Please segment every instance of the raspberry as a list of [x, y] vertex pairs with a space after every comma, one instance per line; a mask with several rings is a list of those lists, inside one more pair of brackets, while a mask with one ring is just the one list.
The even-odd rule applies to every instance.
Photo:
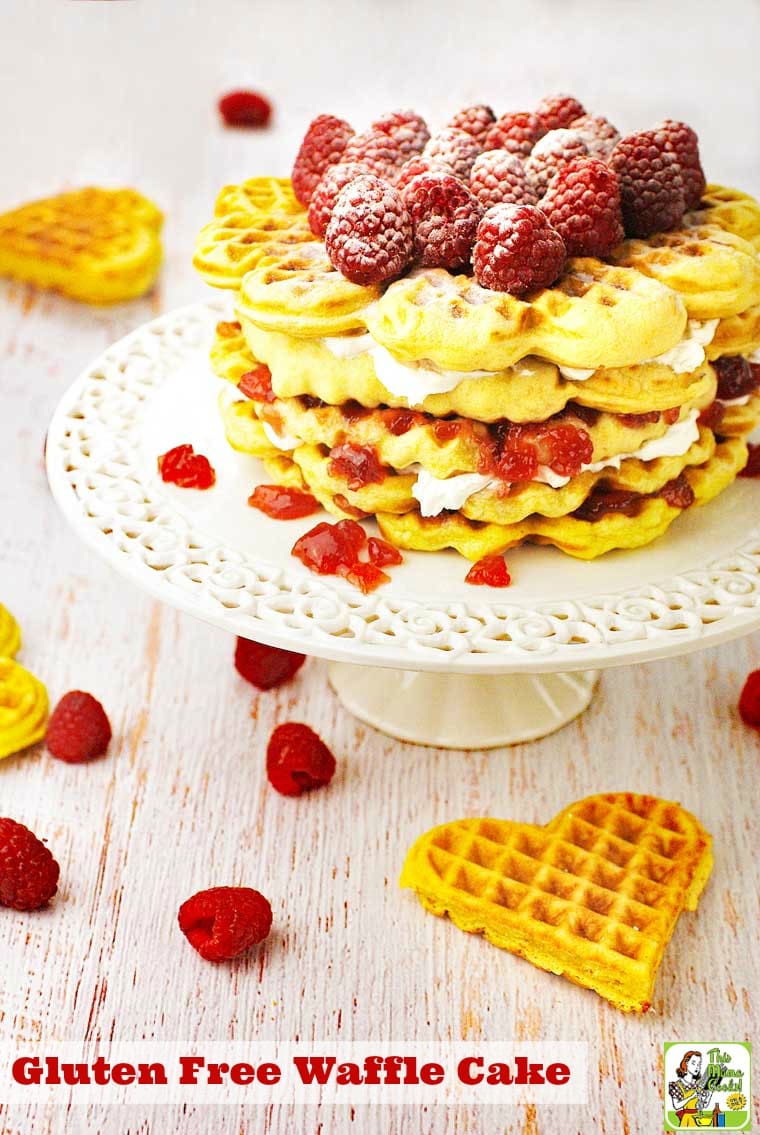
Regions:
[[60, 869], [50, 850], [25, 826], [10, 818], [0, 817], [0, 905], [20, 911], [36, 910], [46, 904], [56, 894]]
[[656, 232], [674, 228], [680, 223], [685, 209], [684, 184], [679, 163], [672, 151], [666, 148], [665, 137], [654, 131], [644, 131], [626, 137], [618, 142], [608, 161], [619, 177], [624, 222], [627, 235], [638, 237], [646, 237]]
[[537, 116], [529, 112], [519, 112], [502, 115], [489, 130], [485, 142], [485, 150], [504, 149], [524, 158], [528, 156], [538, 140], [547, 133], [547, 129]]
[[713, 364], [718, 376], [717, 397], [723, 401], [727, 401], [753, 394], [760, 384], [760, 365], [753, 366], [747, 358], [739, 355], [719, 357]]
[[511, 583], [511, 579], [506, 562], [502, 556], [496, 554], [485, 556], [472, 565], [465, 578], [465, 582], [476, 585], [485, 585], [495, 587], [508, 587]]
[[483, 287], [519, 295], [534, 289], [548, 286], [558, 278], [565, 264], [566, 252], [562, 237], [552, 228], [544, 214], [537, 207], [529, 205], [497, 205], [486, 213], [478, 228], [473, 254], [473, 265], [476, 278]]
[[411, 219], [399, 193], [389, 183], [370, 175], [366, 175], [354, 180], [342, 190], [335, 205], [325, 236], [326, 249], [331, 263], [351, 282], [362, 285], [377, 284], [400, 275], [410, 261], [413, 245]]
[[547, 131], [551, 131], [567, 127], [576, 119], [587, 114], [585, 109], [579, 101], [572, 96], [564, 94], [542, 98], [535, 110], [536, 116], [541, 120]]
[[539, 205], [551, 224], [562, 236], [569, 256], [606, 256], [624, 237], [619, 186], [616, 174], [601, 160], [587, 157], [577, 159], [560, 168]]
[[742, 691], [738, 708], [742, 719], [747, 725], [760, 730], [760, 669], [749, 674]]
[[216, 479], [215, 472], [208, 459], [204, 455], [196, 454], [191, 444], [182, 444], [159, 456], [157, 460], [158, 470], [162, 480], [166, 483], [172, 483], [182, 488], [191, 488], [205, 490], [213, 486]]
[[308, 220], [312, 232], [319, 238], [324, 237], [333, 209], [341, 190], [353, 180], [370, 172], [367, 166], [354, 162], [338, 163], [329, 168], [314, 190], [308, 210]]
[[269, 101], [262, 95], [255, 92], [244, 90], [238, 90], [229, 93], [219, 100], [218, 109], [226, 125], [238, 127], [263, 127], [268, 125], [271, 117], [272, 107]]
[[193, 947], [205, 960], [216, 962], [235, 958], [268, 936], [272, 925], [272, 911], [269, 901], [255, 889], [244, 887], [215, 887], [197, 893], [181, 905], [178, 915], [179, 928]]
[[458, 111], [448, 123], [448, 127], [464, 131], [476, 140], [480, 144], [481, 150], [485, 147], [487, 135], [491, 127], [496, 121], [494, 112], [490, 106], [480, 105], [467, 106]]
[[465, 181], [468, 179], [475, 160], [482, 150], [482, 144], [465, 131], [453, 128], [445, 128], [433, 136], [425, 147], [424, 156], [429, 159], [442, 162], [451, 167], [455, 176]]
[[414, 255], [423, 266], [458, 270], [468, 265], [482, 211], [480, 204], [466, 186], [453, 175], [439, 173], [427, 173], [414, 178], [403, 193], [403, 198], [412, 220], [414, 233]]
[[401, 147], [410, 154], [414, 152], [421, 153], [430, 138], [430, 132], [426, 122], [421, 116], [412, 110], [400, 110], [386, 114], [371, 124], [371, 131], [383, 133], [396, 140]]
[[423, 173], [445, 173], [453, 175], [453, 169], [438, 159], [429, 159], [421, 155], [417, 155], [408, 160], [401, 169], [395, 183], [396, 187], [403, 197], [403, 191], [414, 178]]
[[289, 722], [277, 727], [272, 734], [267, 748], [266, 765], [268, 779], [276, 790], [285, 796], [297, 796], [328, 784], [334, 775], [336, 768], [335, 758], [330, 750], [313, 730], [305, 724]]
[[234, 659], [235, 668], [244, 679], [261, 690], [268, 690], [284, 683], [292, 678], [304, 663], [306, 659], [305, 655], [270, 646], [246, 639], [237, 637]]
[[740, 476], [749, 478], [760, 477], [760, 444], [754, 445], [748, 443], [748, 458], [747, 463], [743, 470], [740, 472]]
[[497, 204], [538, 204], [538, 195], [529, 179], [522, 161], [516, 155], [505, 150], [496, 149], [483, 152], [475, 161], [470, 177], [470, 189], [485, 210]]
[[276, 397], [272, 388], [270, 368], [263, 364], [259, 364], [250, 371], [242, 375], [238, 383], [238, 390], [251, 400], [266, 403], [273, 403]]
[[543, 195], [555, 173], [563, 166], [576, 159], [588, 155], [588, 148], [581, 135], [573, 130], [557, 129], [546, 134], [535, 146], [525, 164], [525, 168], [539, 195]]
[[415, 138], [400, 131], [392, 134], [382, 130], [370, 130], [353, 137], [349, 143], [341, 161], [363, 164], [375, 176], [395, 185], [399, 172], [409, 159], [418, 154]]
[[570, 123], [570, 129], [580, 134], [587, 146], [590, 155], [605, 161], [620, 138], [620, 134], [616, 127], [606, 118], [601, 116], [584, 115]]
[[679, 163], [684, 184], [684, 194], [686, 209], [695, 209], [699, 207], [706, 185], [706, 180], [701, 164], [698, 137], [694, 130], [685, 123], [667, 119], [654, 128], [654, 132], [665, 137], [666, 148], [674, 154]]
[[312, 195], [317, 185], [328, 168], [339, 161], [354, 133], [352, 127], [345, 121], [331, 115], [319, 115], [310, 124], [299, 149], [291, 174], [294, 193], [301, 204], [307, 207], [310, 203]]
[[112, 734], [110, 723], [101, 703], [90, 694], [76, 690], [65, 694], [50, 717], [46, 737], [47, 748], [54, 757], [68, 763], [81, 763], [90, 761], [104, 754], [111, 740]]

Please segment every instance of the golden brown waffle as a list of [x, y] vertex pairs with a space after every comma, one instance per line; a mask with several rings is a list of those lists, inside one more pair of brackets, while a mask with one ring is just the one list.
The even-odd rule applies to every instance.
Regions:
[[689, 214], [684, 218], [686, 226], [710, 224], [715, 225], [746, 240], [760, 251], [760, 204], [751, 196], [738, 190], [717, 185], [708, 185], [702, 200], [702, 206], [699, 211]]
[[364, 310], [380, 297], [380, 286], [364, 287], [351, 283], [331, 265], [323, 244], [313, 239], [265, 258], [243, 278], [238, 304], [238, 311], [263, 328], [306, 337], [313, 336], [338, 335], [364, 325]]
[[611, 793], [588, 797], [568, 807], [544, 827], [498, 819], [468, 819], [442, 825], [424, 834], [410, 849], [401, 874], [400, 886], [413, 889], [426, 909], [439, 916], [446, 915], [463, 931], [482, 934], [492, 943], [595, 992], [623, 1011], [643, 1012], [651, 1007], [657, 970], [682, 910], [695, 910], [712, 868], [711, 838], [691, 813], [666, 800], [630, 793]]
[[0, 273], [39, 287], [56, 290], [75, 299], [92, 304], [108, 304], [136, 297], [147, 291], [154, 283], [161, 261], [160, 233], [163, 216], [152, 202], [132, 189], [109, 190], [91, 187], [33, 202], [0, 216]]
[[644, 240], [626, 240], [610, 256], [615, 263], [634, 269], [657, 280], [680, 296], [691, 318], [703, 320], [733, 316], [760, 303], [760, 262], [753, 246], [741, 238], [714, 225], [706, 225], [654, 235]]
[[[556, 366], [530, 355], [513, 368], [493, 375], [461, 381], [452, 391], [427, 396], [417, 408], [436, 417], [458, 416], [489, 423], [505, 418], [514, 422], [540, 422], [562, 411], [570, 400], [586, 407], [619, 415], [671, 409], [678, 406], [702, 404], [710, 399], [715, 380], [711, 367], [703, 364], [690, 373], [677, 373], [661, 362], [626, 368], [601, 368], [584, 382], [565, 380]], [[336, 406], [353, 400], [368, 408], [383, 406], [401, 408], [408, 406], [408, 399], [394, 395], [377, 379], [371, 355], [339, 359], [317, 340], [304, 339], [263, 331], [244, 319], [244, 337], [234, 332], [234, 324], [225, 324], [225, 334], [216, 338], [211, 355], [213, 369], [219, 376], [235, 383], [260, 360], [270, 367], [274, 392], [284, 398], [306, 395]]]
[[750, 355], [760, 347], [760, 305], [754, 305], [743, 312], [720, 320], [712, 340], [705, 348], [708, 359], [714, 360], [723, 355]]
[[725, 405], [723, 416], [719, 428], [721, 436], [732, 437], [745, 437], [756, 429], [760, 424], [760, 390], [749, 397], [749, 401], [744, 405]]
[[[634, 518], [618, 513], [608, 513], [593, 521], [582, 520], [570, 515], [554, 518], [531, 516], [518, 524], [504, 525], [472, 522], [460, 512], [449, 512], [433, 518], [422, 518], [418, 512], [406, 512], [401, 515], [385, 512], [378, 513], [376, 518], [383, 535], [397, 547], [421, 551], [439, 551], [451, 547], [468, 559], [476, 561], [486, 555], [500, 553], [525, 542], [553, 545], [565, 553], [580, 559], [592, 559], [616, 549], [630, 549], [644, 546], [663, 535], [683, 510], [669, 504], [661, 497], [649, 497], [642, 501]], [[685, 469], [684, 476], [694, 492], [696, 505], [706, 504], [731, 484], [746, 463], [748, 451], [744, 439], [734, 438], [719, 443], [712, 457], [703, 465]]]
[[[564, 487], [554, 488], [539, 482], [525, 482], [513, 485], [505, 494], [490, 486], [473, 493], [456, 513], [441, 514], [447, 517], [457, 515], [506, 529], [522, 522], [530, 524], [543, 518], [565, 518], [579, 524], [570, 514], [580, 507], [598, 485], [644, 494], [655, 493], [690, 467], [703, 465], [713, 457], [716, 447], [711, 430], [701, 429], [699, 438], [682, 457], [662, 457], [646, 463], [632, 458], [622, 462], [620, 470], [611, 469], [601, 472], [586, 472], [572, 478]], [[352, 490], [346, 478], [331, 469], [329, 451], [316, 446], [301, 445], [288, 455], [301, 471], [304, 484], [328, 511], [338, 516], [410, 514], [416, 518], [418, 505], [413, 493], [417, 472], [396, 472], [390, 469], [382, 483], [372, 483]], [[629, 521], [634, 528], [639, 520], [636, 516]], [[593, 523], [594, 530], [603, 523], [603, 519]]]
[[209, 286], [225, 289], [237, 289], [245, 275], [264, 259], [286, 254], [291, 246], [300, 245], [315, 239], [310, 231], [304, 214], [264, 214], [254, 218], [246, 214], [233, 214], [207, 224], [197, 235], [193, 265]]
[[293, 214], [304, 214], [304, 209], [296, 198], [289, 178], [256, 177], [242, 183], [225, 186], [219, 193], [215, 205], [214, 215], [219, 218], [235, 214], [244, 214], [254, 219], [263, 215], [288, 213]]

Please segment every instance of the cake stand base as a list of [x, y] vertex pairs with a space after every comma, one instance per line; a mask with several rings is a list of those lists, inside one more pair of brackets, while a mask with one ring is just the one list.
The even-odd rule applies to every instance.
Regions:
[[590, 704], [598, 678], [598, 671], [581, 671], [553, 674], [490, 676], [446, 675], [333, 663], [329, 669], [329, 681], [341, 702], [354, 716], [393, 737], [415, 743], [452, 749], [479, 750], [531, 741], [555, 732], [581, 714]]

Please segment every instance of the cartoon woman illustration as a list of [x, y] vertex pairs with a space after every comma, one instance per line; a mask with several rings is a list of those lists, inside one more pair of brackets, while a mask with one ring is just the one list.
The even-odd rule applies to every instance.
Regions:
[[706, 1089], [707, 1076], [702, 1076], [702, 1054], [696, 1050], [690, 1050], [685, 1053], [676, 1071], [677, 1079], [669, 1084], [668, 1089], [681, 1128], [717, 1127], [715, 1112], [704, 1114], [710, 1103], [712, 1092]]

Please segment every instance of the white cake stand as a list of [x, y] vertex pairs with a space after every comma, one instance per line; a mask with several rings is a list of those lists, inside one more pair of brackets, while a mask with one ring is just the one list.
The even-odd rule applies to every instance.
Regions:
[[[740, 480], [712, 504], [684, 515], [661, 541], [640, 551], [613, 554], [591, 564], [573, 560], [550, 548], [524, 547], [508, 555], [514, 585], [504, 591], [465, 584], [466, 564], [456, 553], [408, 554], [389, 584], [366, 596], [341, 579], [313, 575], [289, 554], [293, 542], [317, 520], [273, 521], [245, 504], [254, 484], [266, 476], [257, 461], [232, 452], [225, 442], [216, 404], [220, 383], [209, 371], [208, 350], [218, 308], [199, 304], [165, 315], [116, 343], [73, 384], [54, 414], [47, 441], [48, 477], [57, 502], [78, 534], [127, 578], [163, 601], [241, 636], [331, 660], [330, 680], [341, 701], [354, 715], [398, 738], [447, 747], [479, 749], [538, 738], [571, 721], [590, 704], [599, 669], [681, 654], [719, 643], [760, 627], [760, 485]], [[165, 486], [156, 473], [156, 456], [185, 441], [211, 458], [218, 483], [206, 493]]]

